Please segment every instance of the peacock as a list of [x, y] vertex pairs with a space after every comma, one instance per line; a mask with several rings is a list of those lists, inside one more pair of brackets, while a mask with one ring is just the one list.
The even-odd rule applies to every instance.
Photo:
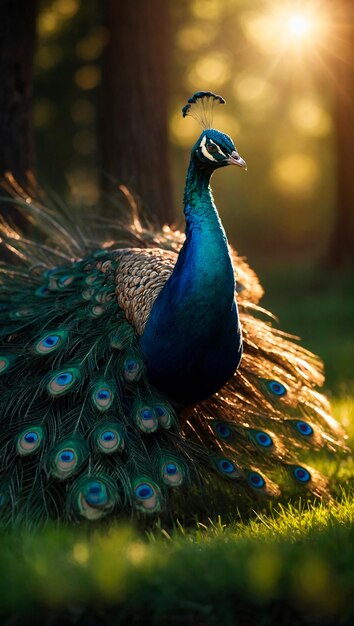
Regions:
[[246, 261], [230, 248], [211, 193], [210, 178], [215, 171], [231, 164], [245, 170], [246, 164], [229, 136], [211, 127], [213, 109], [226, 101], [211, 92], [195, 92], [181, 111], [199, 120], [203, 131], [191, 151], [184, 192], [185, 234], [165, 226], [162, 230], [142, 223], [135, 212], [131, 224], [109, 223], [106, 235], [100, 236], [103, 224], [88, 218], [80, 229], [64, 208], [46, 197], [31, 178], [25, 189], [7, 172], [3, 186], [38, 234], [34, 241], [2, 221], [1, 242], [16, 258], [16, 263], [0, 265], [0, 524], [38, 526], [52, 519], [73, 523], [127, 517], [145, 521], [165, 516], [211, 514], [226, 502], [232, 512], [296, 493], [318, 497], [328, 495], [328, 479], [308, 464], [309, 453], [325, 449], [331, 453], [346, 451], [345, 434], [332, 416], [327, 399], [316, 390], [323, 384], [322, 361], [274, 325], [274, 317], [258, 304], [264, 291]]

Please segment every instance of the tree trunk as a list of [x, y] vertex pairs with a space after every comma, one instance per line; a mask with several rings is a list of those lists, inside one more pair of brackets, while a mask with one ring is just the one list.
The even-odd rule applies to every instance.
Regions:
[[174, 214], [168, 152], [167, 121], [169, 40], [168, 33], [169, 0], [136, 0], [128, 2], [109, 0], [106, 5], [106, 23], [110, 36], [103, 62], [103, 97], [101, 133], [102, 143], [102, 170], [130, 189], [150, 216], [156, 218], [161, 223], [171, 223]]
[[329, 254], [329, 261], [331, 266], [336, 267], [347, 265], [354, 263], [354, 185], [353, 162], [354, 136], [354, 106], [353, 102], [354, 86], [353, 46], [354, 38], [354, 6], [351, 0], [337, 0], [332, 6], [333, 16], [333, 23], [338, 23], [338, 35], [337, 40], [338, 50], [332, 50], [336, 56], [332, 62], [332, 71], [336, 87], [336, 103], [335, 116], [337, 155], [337, 207], [333, 232]]
[[36, 0], [0, 0], [0, 147], [0, 176], [7, 170], [11, 171], [18, 180], [24, 181], [26, 171], [34, 168], [34, 155], [31, 110], [32, 88], [32, 65], [35, 42]]
[[[34, 153], [31, 111], [32, 107], [32, 64], [35, 45], [36, 7], [36, 0], [0, 0], [0, 181], [5, 171], [10, 171], [20, 183], [26, 183], [26, 171], [34, 169]], [[28, 223], [12, 205], [2, 201], [0, 205], [0, 214], [24, 231], [28, 230]], [[1, 260], [6, 261], [10, 260], [10, 256], [3, 247], [1, 253]]]

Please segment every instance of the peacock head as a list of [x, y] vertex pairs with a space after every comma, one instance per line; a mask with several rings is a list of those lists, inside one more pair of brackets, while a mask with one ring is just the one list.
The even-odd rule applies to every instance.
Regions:
[[215, 169], [232, 164], [240, 167], [246, 170], [247, 166], [243, 158], [239, 155], [235, 146], [231, 138], [227, 135], [215, 129], [207, 129], [202, 133], [192, 150], [192, 155], [200, 167]]
[[214, 105], [226, 103], [222, 97], [211, 92], [196, 92], [188, 101], [186, 105], [182, 108], [183, 117], [190, 116], [197, 120], [203, 127], [204, 129], [198, 140], [192, 149], [192, 157], [198, 167], [205, 169], [210, 169], [212, 170], [232, 164], [240, 167], [246, 170], [247, 166], [245, 161], [239, 154], [231, 138], [227, 135], [215, 129], [211, 128]]

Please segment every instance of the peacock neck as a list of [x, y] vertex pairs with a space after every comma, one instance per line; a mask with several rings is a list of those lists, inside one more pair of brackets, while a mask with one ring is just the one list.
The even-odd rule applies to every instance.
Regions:
[[219, 389], [231, 376], [237, 367], [241, 356], [241, 337], [234, 295], [235, 290], [234, 275], [226, 237], [213, 200], [210, 187], [211, 170], [198, 168], [192, 158], [187, 174], [184, 198], [184, 208], [186, 223], [186, 239], [178, 257], [174, 270], [154, 304], [141, 339], [141, 346], [147, 358], [149, 378], [156, 387], [180, 403], [187, 404], [206, 398]]
[[214, 202], [210, 185], [210, 180], [213, 172], [209, 169], [198, 169], [192, 158], [189, 166], [187, 174], [184, 195], [184, 210], [186, 225], [185, 229], [187, 245], [190, 238], [192, 238], [194, 233], [202, 233], [208, 237], [206, 244], [211, 252], [210, 246], [208, 234], [216, 236], [217, 240], [219, 239], [226, 245], [225, 249], [226, 255], [229, 259], [226, 236]]

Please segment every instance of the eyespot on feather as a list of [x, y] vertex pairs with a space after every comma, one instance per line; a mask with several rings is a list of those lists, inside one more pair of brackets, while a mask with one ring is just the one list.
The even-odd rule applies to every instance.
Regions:
[[169, 429], [173, 422], [173, 415], [172, 411], [170, 407], [161, 403], [154, 406], [154, 410], [158, 420], [160, 426], [165, 429]]
[[94, 295], [95, 293], [95, 289], [93, 288], [89, 288], [91, 289], [86, 289], [82, 291], [82, 297], [85, 301], [89, 301]]
[[298, 482], [305, 484], [311, 481], [311, 475], [310, 473], [305, 467], [301, 466], [293, 466], [292, 471], [293, 475]]
[[57, 281], [57, 285], [59, 288], [60, 289], [64, 289], [68, 287], [73, 283], [75, 279], [75, 275], [63, 275], [65, 276], [61, 276]]
[[91, 506], [96, 507], [101, 507], [107, 505], [108, 499], [108, 494], [106, 486], [102, 481], [96, 480], [91, 480], [87, 482], [85, 492], [85, 499], [87, 503]]
[[272, 437], [267, 433], [263, 431], [254, 431], [253, 433], [255, 441], [258, 445], [264, 448], [270, 448], [272, 447], [274, 442], [273, 441]]
[[72, 511], [89, 520], [94, 521], [101, 518], [111, 512], [115, 505], [119, 499], [118, 492], [115, 482], [109, 477], [101, 474], [88, 477], [83, 477], [74, 483], [69, 495], [67, 502], [68, 515], [71, 517]]
[[158, 427], [158, 420], [155, 413], [153, 407], [139, 403], [134, 410], [134, 419], [139, 429], [146, 433], [151, 433], [156, 431]]
[[103, 381], [96, 384], [92, 392], [91, 396], [94, 406], [103, 412], [110, 408], [114, 400], [114, 393], [109, 383]]
[[105, 309], [103, 306], [99, 305], [95, 305], [91, 307], [90, 308], [91, 317], [95, 317], [93, 318], [99, 317], [104, 314], [105, 310]]
[[74, 367], [69, 367], [62, 370], [59, 370], [52, 375], [49, 380], [47, 387], [48, 392], [51, 396], [55, 397], [63, 395], [75, 386], [80, 380], [80, 372], [78, 368]]
[[281, 397], [285, 396], [287, 392], [287, 387], [286, 389], [285, 385], [278, 381], [274, 380], [267, 380], [266, 383], [268, 389], [274, 396]]
[[37, 354], [42, 355], [49, 354], [59, 349], [66, 341], [68, 337], [67, 332], [63, 331], [55, 331], [45, 335], [38, 339], [34, 346], [34, 350]]
[[146, 513], [153, 513], [159, 511], [161, 508], [161, 493], [160, 489], [156, 483], [148, 478], [144, 477], [138, 477], [133, 483], [133, 492], [135, 504], [137, 509]]
[[214, 457], [213, 461], [216, 468], [220, 474], [229, 478], [234, 479], [239, 479], [242, 477], [242, 473], [231, 460], [225, 457]]
[[255, 489], [262, 489], [265, 485], [265, 481], [262, 475], [257, 472], [250, 472], [247, 479], [250, 486]]
[[50, 294], [50, 290], [47, 285], [43, 285], [41, 286], [35, 290], [35, 294], [36, 296], [44, 298], [49, 296]]
[[303, 436], [308, 437], [314, 434], [314, 430], [310, 424], [304, 421], [300, 420], [298, 420], [295, 424], [296, 429], [299, 433], [299, 434]]
[[87, 455], [86, 445], [79, 440], [66, 440], [60, 444], [49, 454], [49, 473], [59, 479], [64, 480], [75, 474], [79, 469]]
[[37, 452], [41, 445], [43, 438], [43, 429], [39, 426], [31, 426], [22, 431], [18, 436], [17, 440], [16, 449], [19, 456], [28, 456]]
[[53, 473], [58, 477], [62, 478], [71, 474], [72, 474], [76, 467], [77, 463], [77, 456], [75, 450], [67, 448], [57, 453], [55, 460], [56, 469]]
[[101, 452], [105, 454], [112, 454], [116, 452], [121, 452], [124, 447], [124, 439], [122, 433], [121, 428], [118, 424], [112, 423], [106, 423], [98, 428], [96, 431], [95, 438], [97, 449]]
[[137, 382], [141, 377], [143, 370], [143, 364], [141, 358], [137, 356], [129, 356], [124, 360], [123, 367], [123, 373], [124, 377], [127, 382]]
[[233, 432], [230, 426], [225, 422], [219, 421], [217, 421], [213, 423], [213, 425], [214, 429], [218, 437], [224, 440], [231, 438], [234, 433]]
[[162, 463], [161, 468], [161, 476], [164, 483], [171, 487], [176, 487], [181, 485], [184, 479], [184, 470], [180, 463], [179, 463], [174, 459], [167, 459]]
[[0, 374], [2, 374], [9, 370], [12, 362], [12, 359], [9, 357], [5, 355], [0, 355]]

